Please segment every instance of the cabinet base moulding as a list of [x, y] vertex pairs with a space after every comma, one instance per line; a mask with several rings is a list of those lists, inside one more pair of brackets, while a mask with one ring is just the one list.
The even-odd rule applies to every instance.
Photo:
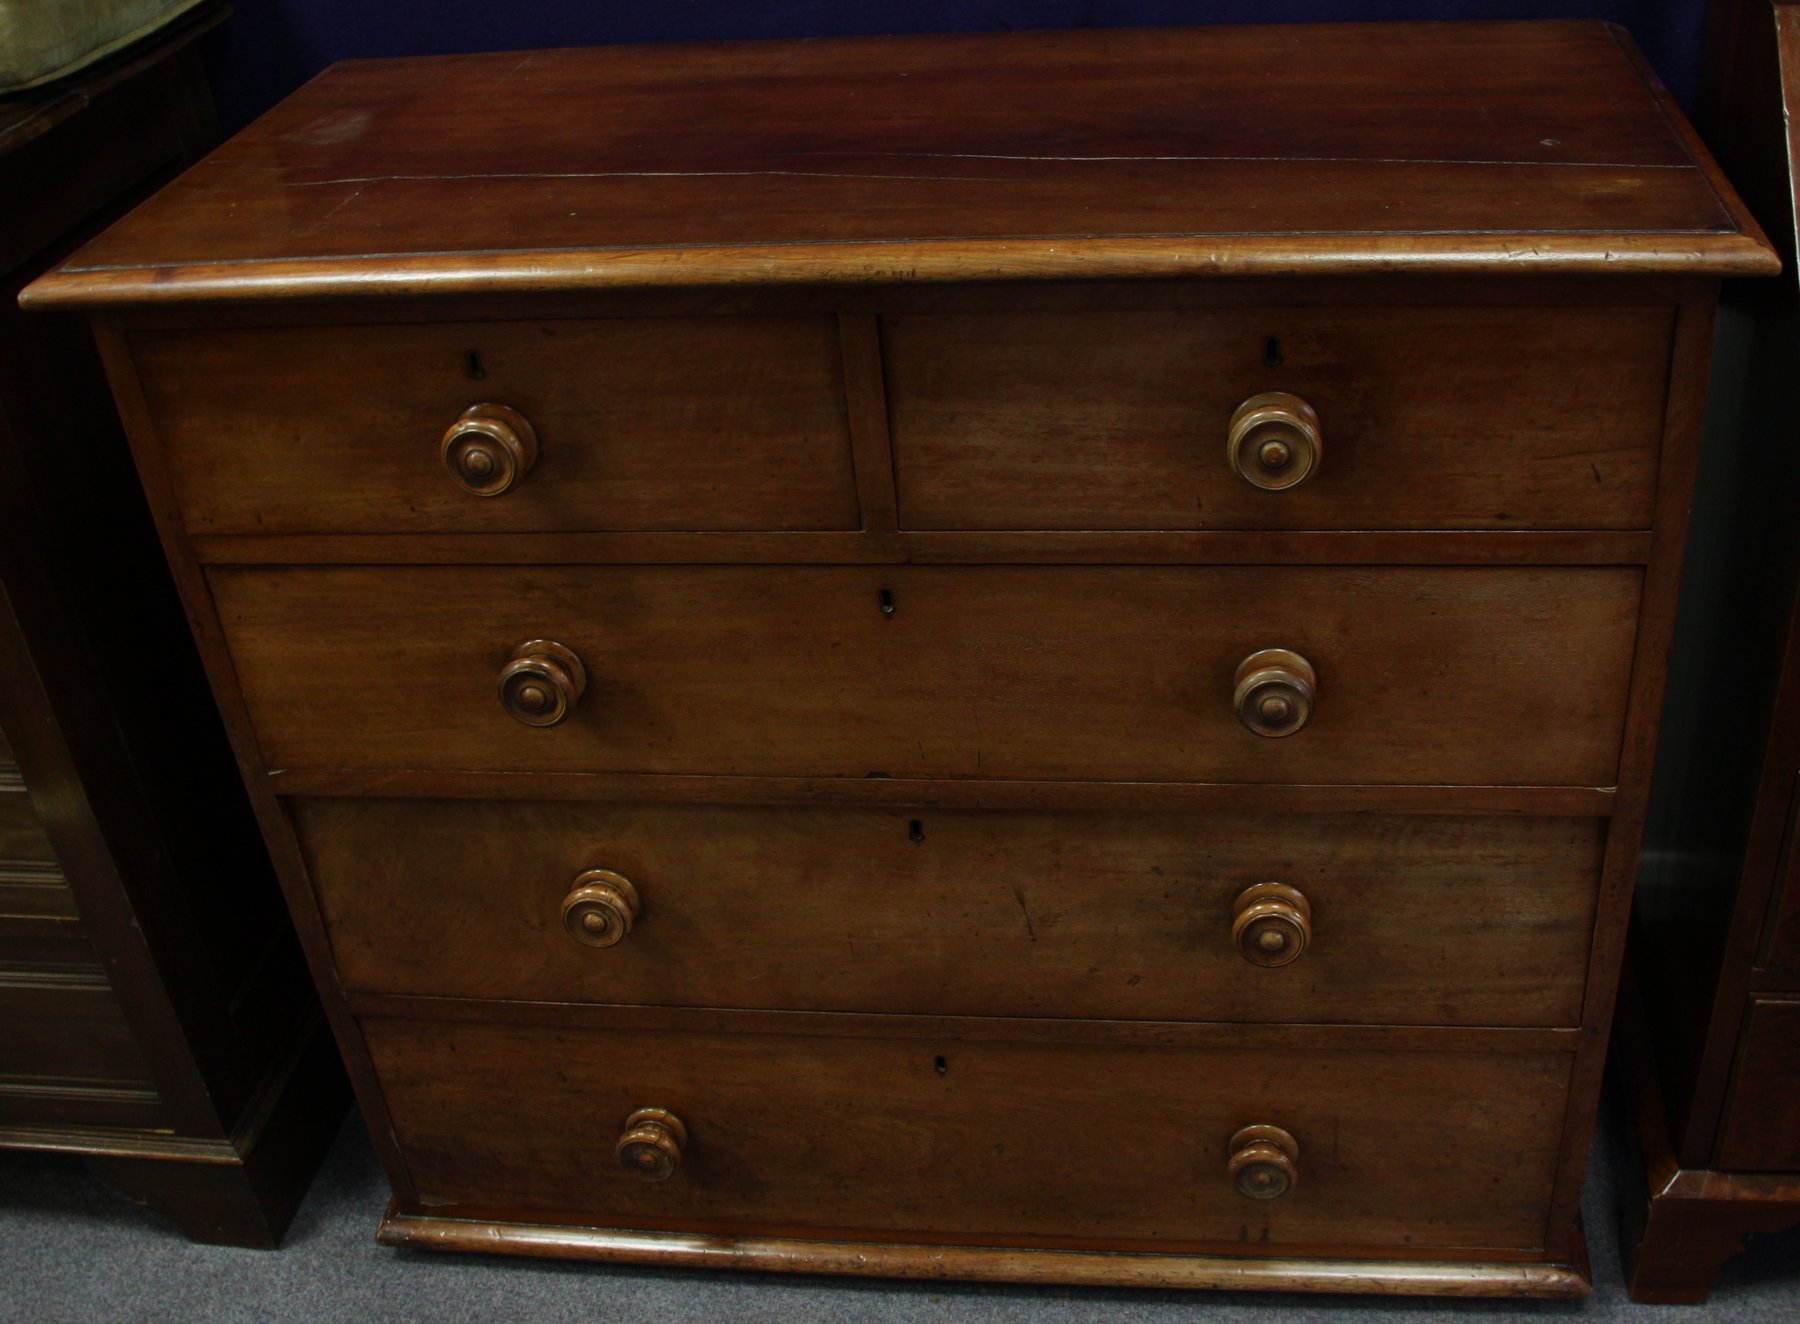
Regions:
[[664, 1232], [466, 1219], [400, 1212], [391, 1205], [376, 1235], [379, 1243], [402, 1248], [722, 1270], [803, 1273], [863, 1277], [1095, 1286], [1477, 1297], [1580, 1299], [1591, 1294], [1584, 1247], [1579, 1246], [1575, 1264], [1260, 1258], [1130, 1252], [1052, 1250], [795, 1239]]

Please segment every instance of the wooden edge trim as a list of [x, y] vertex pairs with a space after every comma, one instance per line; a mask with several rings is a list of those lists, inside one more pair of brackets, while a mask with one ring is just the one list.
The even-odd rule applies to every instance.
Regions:
[[870, 531], [846, 533], [718, 532], [422, 533], [191, 534], [190, 543], [197, 561], [207, 565], [386, 564], [881, 564], [1328, 565], [1356, 564], [1605, 566], [1646, 564], [1652, 535], [1646, 530], [1596, 531], [1556, 530], [1356, 531], [1290, 530], [1194, 531], [893, 531], [893, 480], [867, 476], [871, 467], [890, 465], [885, 439], [858, 445], [855, 462]]
[[96, 309], [214, 301], [360, 298], [758, 284], [902, 284], [951, 282], [1198, 278], [1219, 276], [1496, 275], [1676, 274], [1710, 276], [1778, 275], [1781, 261], [1750, 220], [1748, 230], [1628, 233], [1256, 234], [1110, 238], [1066, 237], [756, 246], [361, 255], [353, 258], [262, 260], [160, 267], [64, 268], [35, 280], [19, 297], [26, 308]]
[[241, 1156], [228, 1140], [78, 1128], [51, 1129], [28, 1127], [0, 1127], [0, 1148], [33, 1151], [69, 1153], [86, 1157], [150, 1158], [216, 1165], [234, 1166], [241, 1163]]
[[358, 1018], [596, 1030], [882, 1039], [927, 1038], [949, 1042], [1042, 1043], [1056, 1045], [1131, 1045], [1205, 1050], [1286, 1048], [1358, 1053], [1387, 1051], [1541, 1055], [1573, 1052], [1580, 1038], [1576, 1028], [1274, 1023], [1221, 1021], [1168, 1021], [773, 1010], [482, 999], [353, 992], [347, 998]]
[[1780, 258], [1750, 210], [1735, 190], [1721, 168], [1626, 29], [1619, 24], [1607, 22], [1605, 28], [1652, 98], [1671, 136], [1677, 140], [1714, 195], [1721, 210], [1744, 237], [1764, 249], [1775, 267], [1761, 274], [1778, 275], [1781, 265]]
[[1405, 785], [1290, 785], [1243, 783], [1141, 783], [952, 779], [770, 777], [628, 773], [565, 773], [299, 768], [272, 770], [267, 776], [275, 794], [285, 796], [390, 796], [400, 798], [490, 798], [639, 803], [888, 805], [948, 809], [1084, 809], [1151, 812], [1492, 814], [1552, 817], [1611, 817], [1616, 795], [1610, 787]]
[[1271, 1259], [1148, 1253], [1096, 1252], [739, 1237], [484, 1221], [401, 1213], [390, 1206], [376, 1234], [380, 1244], [405, 1248], [702, 1268], [984, 1282], [1446, 1296], [1515, 1296], [1581, 1299], [1592, 1292], [1589, 1278], [1568, 1266], [1548, 1264]]
[[687, 289], [676, 287], [382, 299], [175, 304], [132, 308], [121, 315], [130, 336], [175, 331], [460, 322], [764, 315], [881, 316], [964, 310], [978, 303], [984, 312], [1110, 309], [1240, 312], [1273, 307], [1338, 309], [1399, 306], [1563, 309], [1589, 307], [1667, 308], [1693, 297], [1689, 287], [1711, 279], [1674, 273], [1545, 277], [1521, 272], [1499, 278], [1396, 275], [1377, 280], [1254, 277], [1172, 281], [1088, 280], [820, 286], [804, 284]]

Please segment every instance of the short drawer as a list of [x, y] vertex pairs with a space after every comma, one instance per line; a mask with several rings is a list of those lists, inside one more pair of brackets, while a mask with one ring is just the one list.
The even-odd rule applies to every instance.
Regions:
[[[902, 528], [929, 529], [1637, 529], [1650, 526], [1673, 322], [1668, 307], [1312, 307], [911, 314], [884, 319], [883, 337]], [[1236, 473], [1227, 455], [1233, 413], [1249, 398], [1271, 392], [1297, 396], [1315, 411], [1323, 446], [1308, 477], [1282, 490], [1263, 490]]]
[[[775, 1229], [853, 1240], [902, 1234], [907, 1240], [1098, 1245], [1271, 1253], [1286, 1247], [1524, 1249], [1541, 1247], [1572, 1059], [1562, 1054], [1194, 1048], [1136, 1043], [1035, 1042], [1009, 1037], [1004, 1021], [955, 1042], [893, 1026], [891, 1038], [562, 1028], [372, 1019], [362, 1024], [419, 1204], [440, 1215], [507, 1216], [644, 1229], [765, 1233]], [[1245, 1126], [1280, 1127], [1294, 1148], [1288, 1192], [1270, 1200], [1240, 1194], [1227, 1168]], [[673, 1175], [651, 1183], [613, 1156], [628, 1118], [645, 1107], [673, 1112], [686, 1134]]]
[[[214, 569], [209, 576], [262, 748], [271, 767], [1326, 783], [1611, 785], [1615, 779], [1641, 575], [1636, 569], [1342, 568], [659, 567], [331, 568]], [[1285, 739], [1254, 735], [1239, 718], [1239, 700], [1268, 713], [1252, 654], [1290, 648], [1315, 671], [1310, 721]], [[500, 702], [501, 672], [537, 717], [555, 716], [561, 694], [572, 700], [560, 725], [525, 725]], [[536, 641], [565, 645], [582, 664], [578, 671]]]
[[1800, 1173], [1800, 1000], [1760, 998], [1751, 1001], [1739, 1048], [1731, 1095], [1720, 1127], [1721, 1145], [1718, 1166], [1724, 1171]]
[[330, 799], [290, 802], [343, 982], [355, 991], [435, 996], [828, 1011], [1181, 1020], [1570, 1026], [1579, 1023], [1603, 834], [1596, 820], [897, 811]]
[[[829, 317], [710, 317], [156, 332], [134, 338], [135, 358], [188, 529], [199, 534], [588, 530], [839, 530], [859, 527], [836, 323]], [[477, 495], [451, 474], [441, 441], [468, 408], [495, 404], [518, 413], [536, 437], [536, 460], [527, 467], [498, 435], [468, 434], [452, 450], [483, 453], [487, 468], [463, 476], [482, 488], [519, 476], [498, 495]]]

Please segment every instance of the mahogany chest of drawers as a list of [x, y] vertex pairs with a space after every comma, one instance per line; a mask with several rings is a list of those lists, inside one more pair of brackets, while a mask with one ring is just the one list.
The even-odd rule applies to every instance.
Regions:
[[93, 309], [153, 506], [395, 1194], [381, 1236], [394, 1244], [833, 1272], [1259, 1287], [1560, 1294], [1586, 1289], [1576, 1211], [1639, 834], [1718, 276], [1771, 270], [1771, 252], [1621, 34], [1596, 24], [1080, 33], [554, 52], [340, 65], [27, 292], [30, 304]]

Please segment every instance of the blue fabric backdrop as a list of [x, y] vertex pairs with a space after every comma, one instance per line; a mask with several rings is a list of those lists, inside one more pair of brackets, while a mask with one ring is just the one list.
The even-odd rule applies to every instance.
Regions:
[[[919, 32], [1357, 20], [1593, 17], [1614, 20], [1629, 29], [1675, 94], [1686, 103], [1694, 83], [1703, 0], [1595, 0], [1589, 3], [1506, 0], [1190, 0], [666, 0], [656, 3], [567, 0], [235, 0], [235, 14], [208, 52], [216, 95], [226, 132], [235, 131], [325, 66], [345, 58], [644, 42]], [[480, 88], [446, 89], [446, 94], [480, 98]]]

